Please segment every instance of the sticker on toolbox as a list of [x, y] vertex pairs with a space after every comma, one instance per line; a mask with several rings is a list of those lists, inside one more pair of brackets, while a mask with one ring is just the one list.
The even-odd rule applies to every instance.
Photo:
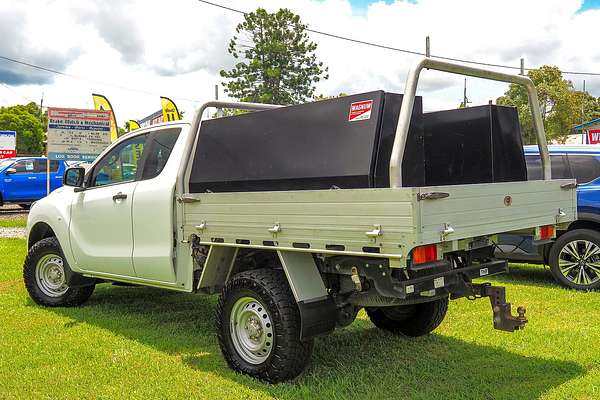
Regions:
[[362, 101], [351, 103], [348, 119], [350, 122], [370, 119], [373, 102], [373, 100], [365, 100], [367, 101]]
[[483, 268], [481, 269], [480, 270], [480, 276], [485, 276], [489, 274], [489, 272], [488, 268]]
[[444, 277], [434, 278], [434, 288], [438, 288], [443, 287], [445, 283], [444, 281]]

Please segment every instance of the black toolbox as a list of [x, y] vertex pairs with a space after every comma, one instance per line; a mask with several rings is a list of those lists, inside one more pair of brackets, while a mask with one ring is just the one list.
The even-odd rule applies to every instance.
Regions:
[[[190, 189], [192, 193], [215, 192], [308, 190], [389, 187], [389, 163], [403, 95], [375, 91], [366, 93], [264, 111], [202, 121], [190, 175]], [[476, 183], [503, 180], [519, 180], [526, 175], [516, 110], [492, 107], [466, 109], [424, 114], [421, 97], [416, 96], [401, 169], [403, 187], [417, 187], [435, 184]], [[510, 152], [506, 154], [503, 145], [510, 143]], [[495, 159], [507, 161], [498, 165]]]

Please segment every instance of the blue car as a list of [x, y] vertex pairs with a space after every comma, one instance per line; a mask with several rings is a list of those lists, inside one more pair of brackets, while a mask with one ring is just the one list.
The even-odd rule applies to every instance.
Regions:
[[[47, 159], [43, 157], [15, 157], [17, 158], [4, 159], [0, 160], [0, 206], [9, 203], [18, 204], [23, 208], [28, 209], [32, 202], [39, 200], [47, 195]], [[62, 186], [62, 180], [64, 172], [66, 168], [64, 161], [50, 160], [50, 190], [52, 191]]]
[[[555, 280], [563, 286], [580, 290], [600, 289], [600, 145], [550, 145], [549, 150], [551, 162], [552, 178], [574, 178], [577, 182], [578, 219], [570, 224], [567, 230], [558, 232], [555, 240], [544, 243], [537, 243], [531, 237], [515, 235], [500, 235], [497, 256], [514, 261], [544, 264], [548, 265]], [[537, 146], [524, 146], [529, 180], [541, 179], [541, 162]]]

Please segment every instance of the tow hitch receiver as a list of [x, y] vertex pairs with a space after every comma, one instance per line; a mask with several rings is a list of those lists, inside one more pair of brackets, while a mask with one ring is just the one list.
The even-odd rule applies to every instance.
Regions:
[[[529, 320], [525, 317], [526, 309], [522, 305], [517, 308], [518, 316], [513, 316], [511, 310], [511, 304], [506, 302], [506, 291], [504, 287], [498, 286], [493, 286], [489, 283], [482, 284], [467, 284], [471, 293], [466, 297], [471, 299], [489, 297], [493, 313], [493, 320], [494, 328], [502, 331], [513, 332], [517, 330], [522, 330]], [[463, 297], [462, 296], [453, 294], [453, 298]]]

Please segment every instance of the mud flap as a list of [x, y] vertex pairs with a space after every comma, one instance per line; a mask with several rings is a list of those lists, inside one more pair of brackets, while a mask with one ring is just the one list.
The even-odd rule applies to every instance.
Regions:
[[277, 251], [278, 255], [296, 301], [300, 312], [301, 320], [301, 339], [307, 339], [319, 335], [330, 333], [335, 327], [337, 310], [335, 304], [329, 295], [326, 289], [312, 254], [301, 252]]

